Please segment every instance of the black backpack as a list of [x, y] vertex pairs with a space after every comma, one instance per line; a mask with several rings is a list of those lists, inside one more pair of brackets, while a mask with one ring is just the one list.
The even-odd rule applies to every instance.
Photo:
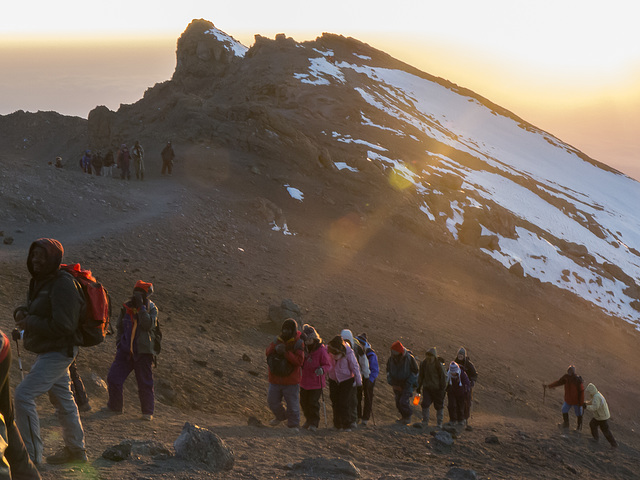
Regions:
[[294, 370], [294, 366], [288, 361], [286, 357], [279, 355], [273, 351], [267, 358], [267, 361], [270, 372], [274, 375], [282, 377], [286, 377], [290, 375]]

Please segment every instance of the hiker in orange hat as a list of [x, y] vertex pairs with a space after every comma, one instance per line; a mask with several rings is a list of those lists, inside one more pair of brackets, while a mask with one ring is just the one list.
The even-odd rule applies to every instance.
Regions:
[[130, 373], [134, 371], [137, 382], [143, 420], [151, 421], [154, 413], [154, 383], [152, 371], [154, 356], [160, 353], [160, 344], [161, 336], [158, 324], [158, 310], [156, 306], [149, 298], [154, 291], [152, 284], [139, 280], [134, 287], [132, 297], [124, 303], [116, 324], [116, 355], [107, 376], [108, 392], [107, 412], [123, 413], [123, 385]]

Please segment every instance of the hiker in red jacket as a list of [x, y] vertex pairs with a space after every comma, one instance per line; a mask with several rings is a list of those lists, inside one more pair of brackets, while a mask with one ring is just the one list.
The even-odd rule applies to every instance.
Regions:
[[567, 373], [558, 380], [542, 387], [547, 387], [551, 389], [564, 384], [564, 402], [561, 410], [563, 418], [562, 428], [569, 428], [569, 418], [568, 414], [573, 406], [577, 419], [577, 423], [576, 430], [581, 430], [583, 417], [584, 391], [584, 384], [581, 376], [575, 374], [575, 366], [571, 365], [567, 368]]
[[[266, 350], [267, 361], [269, 369], [269, 387], [267, 400], [269, 407], [274, 414], [275, 418], [271, 420], [270, 425], [275, 426], [286, 419], [288, 428], [298, 428], [300, 420], [299, 387], [301, 379], [301, 368], [304, 362], [304, 345], [296, 320], [289, 318], [283, 322], [280, 335], [273, 340]], [[282, 404], [283, 398], [287, 408]]]

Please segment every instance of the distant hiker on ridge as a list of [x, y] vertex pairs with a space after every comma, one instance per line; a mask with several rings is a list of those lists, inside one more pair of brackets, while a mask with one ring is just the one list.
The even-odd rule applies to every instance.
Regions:
[[163, 149], [161, 153], [162, 163], [161, 175], [165, 175], [165, 172], [171, 175], [172, 173], [173, 161], [175, 157], [175, 154], [173, 150], [170, 140]]
[[144, 150], [137, 139], [131, 152], [134, 162], [135, 174], [137, 180], [144, 180]]
[[410, 400], [417, 385], [419, 370], [417, 362], [411, 351], [405, 348], [400, 341], [396, 341], [391, 346], [391, 355], [387, 362], [387, 381], [392, 387], [394, 392], [396, 407], [402, 417], [396, 422], [405, 425], [410, 424], [412, 413], [412, 409], [410, 404]]
[[155, 304], [148, 298], [154, 293], [153, 284], [139, 280], [135, 284], [132, 297], [123, 305], [116, 324], [116, 355], [107, 376], [108, 392], [107, 412], [122, 413], [124, 404], [123, 385], [130, 373], [134, 371], [137, 384], [143, 420], [151, 421], [153, 417], [155, 404], [154, 393], [154, 382], [152, 368], [154, 356], [160, 354], [160, 336], [158, 322], [158, 310]]
[[572, 407], [577, 417], [577, 425], [576, 430], [582, 430], [584, 395], [584, 385], [582, 377], [576, 374], [575, 366], [571, 365], [567, 368], [567, 373], [558, 380], [542, 387], [547, 387], [551, 389], [564, 384], [564, 402], [561, 410], [563, 418], [562, 428], [569, 428], [569, 416], [568, 414]]
[[17, 328], [24, 331], [24, 347], [37, 355], [30, 371], [15, 389], [15, 404], [16, 422], [30, 456], [36, 464], [42, 462], [43, 442], [40, 431], [40, 422], [36, 407], [36, 398], [47, 392], [55, 403], [63, 430], [64, 448], [46, 458], [47, 463], [56, 464], [87, 461], [83, 428], [70, 386], [69, 368], [78, 352], [78, 347], [82, 342], [82, 335], [79, 329], [79, 318], [86, 303], [71, 274], [60, 270], [64, 249], [57, 240], [42, 237], [31, 244], [26, 265], [32, 277], [29, 286], [27, 304], [16, 309], [13, 313]]
[[327, 348], [323, 343], [315, 329], [310, 325], [304, 324], [302, 331], [306, 348], [305, 355], [305, 360], [302, 369], [302, 375], [300, 385], [300, 403], [306, 420], [303, 426], [303, 428], [313, 431], [319, 427], [320, 415], [320, 403], [321, 397], [324, 403], [323, 394], [323, 389], [325, 385], [325, 377], [330, 365], [330, 360]]
[[586, 403], [587, 410], [593, 413], [593, 417], [589, 424], [593, 439], [597, 442], [598, 440], [598, 428], [601, 428], [603, 434], [610, 444], [612, 448], [616, 448], [618, 445], [615, 439], [609, 429], [608, 421], [610, 417], [610, 414], [607, 402], [603, 395], [599, 392], [594, 384], [591, 383], [587, 386], [586, 391], [590, 398]]
[[[275, 426], [286, 420], [288, 428], [298, 428], [300, 420], [299, 385], [301, 380], [301, 368], [304, 362], [304, 344], [296, 321], [292, 317], [283, 321], [280, 335], [275, 338], [266, 349], [268, 369], [269, 386], [267, 398], [268, 405], [274, 416], [269, 425]], [[286, 409], [282, 403], [284, 399]]]

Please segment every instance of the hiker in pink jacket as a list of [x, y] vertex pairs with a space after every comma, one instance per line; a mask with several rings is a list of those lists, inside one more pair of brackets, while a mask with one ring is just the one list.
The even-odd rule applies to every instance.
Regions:
[[343, 340], [341, 336], [338, 335], [329, 342], [328, 349], [331, 360], [331, 365], [328, 373], [329, 379], [330, 396], [333, 409], [333, 419], [334, 427], [339, 430], [351, 431], [356, 425], [355, 419], [350, 418], [349, 399], [352, 394], [352, 390], [362, 385], [362, 379], [358, 362], [353, 351]]
[[314, 432], [319, 426], [320, 414], [320, 402], [325, 384], [325, 375], [330, 365], [330, 360], [327, 348], [323, 343], [313, 326], [305, 324], [302, 329], [305, 345], [305, 358], [302, 370], [302, 375], [300, 385], [300, 403], [306, 420], [302, 427]]

